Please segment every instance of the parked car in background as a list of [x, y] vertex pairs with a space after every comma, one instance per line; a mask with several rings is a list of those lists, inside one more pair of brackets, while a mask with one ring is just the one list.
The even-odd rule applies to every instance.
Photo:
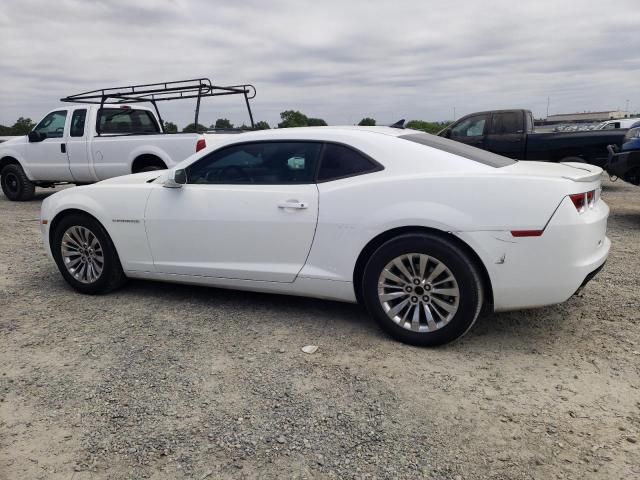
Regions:
[[[60, 183], [87, 184], [118, 176], [147, 171], [167, 169], [207, 146], [205, 135], [196, 133], [165, 133], [157, 102], [173, 100], [197, 99], [194, 125], [198, 125], [199, 110], [202, 98], [218, 96], [243, 95], [252, 127], [253, 121], [249, 100], [255, 96], [255, 88], [250, 85], [216, 86], [207, 78], [99, 89], [66, 97], [60, 101], [76, 104], [51, 111], [40, 121], [28, 135], [12, 139], [0, 144], [0, 183], [5, 196], [11, 200], [27, 200], [33, 197], [36, 186], [47, 187]], [[207, 138], [218, 140], [228, 132], [217, 132]]]
[[44, 243], [66, 281], [79, 292], [93, 294], [106, 292], [120, 286], [129, 277], [322, 298], [362, 303], [386, 331], [403, 342], [431, 346], [454, 340], [469, 330], [482, 310], [506, 310], [536, 307], [565, 301], [598, 272], [606, 260], [611, 245], [605, 233], [609, 208], [600, 198], [601, 168], [583, 164], [560, 164], [517, 161], [414, 130], [385, 127], [316, 127], [255, 131], [224, 139], [217, 148], [209, 147], [169, 170], [119, 177], [88, 186], [66, 189], [46, 198], [42, 203], [41, 224]]
[[618, 129], [622, 128], [625, 129], [630, 128], [636, 123], [640, 121], [640, 118], [627, 118], [623, 119], [617, 119], [605, 121], [599, 124], [596, 128], [598, 130], [607, 130]]
[[606, 164], [608, 156], [607, 146], [611, 144], [621, 145], [625, 131], [586, 131], [535, 133], [532, 113], [528, 110], [495, 110], [469, 114], [442, 130], [438, 135], [479, 148], [515, 159], [560, 162], [583, 162], [602, 167]]
[[153, 110], [145, 107], [124, 105], [99, 109], [98, 105], [74, 105], [68, 107], [58, 108], [48, 113], [27, 136], [18, 137], [0, 144], [0, 178], [2, 189], [6, 197], [11, 200], [27, 200], [33, 197], [36, 186], [49, 186], [62, 182], [82, 184], [95, 182], [116, 176], [171, 167], [206, 146], [205, 136], [198, 134], [164, 134], [159, 120]]
[[620, 148], [616, 145], [610, 145], [608, 162], [606, 168], [609, 174], [620, 178], [635, 185], [640, 185], [640, 121], [626, 132], [624, 140]]

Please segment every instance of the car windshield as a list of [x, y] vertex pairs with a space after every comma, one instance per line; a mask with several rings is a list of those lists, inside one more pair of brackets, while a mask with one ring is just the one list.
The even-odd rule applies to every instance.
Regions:
[[514, 164], [516, 160], [470, 146], [462, 143], [426, 133], [413, 133], [399, 136], [399, 138], [407, 140], [450, 153], [493, 167], [498, 168]]

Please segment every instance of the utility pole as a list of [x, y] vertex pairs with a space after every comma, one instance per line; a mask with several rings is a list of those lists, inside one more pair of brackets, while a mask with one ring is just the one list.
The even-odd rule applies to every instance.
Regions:
[[453, 119], [455, 122], [456, 118], [456, 108], [454, 105], [453, 110]]
[[546, 116], [548, 119], [549, 113], [550, 98], [548, 95], [547, 102]]

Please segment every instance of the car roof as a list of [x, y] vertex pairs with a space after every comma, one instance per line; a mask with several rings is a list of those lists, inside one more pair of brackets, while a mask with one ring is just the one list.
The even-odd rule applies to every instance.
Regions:
[[285, 137], [294, 138], [302, 138], [306, 136], [313, 137], [330, 137], [333, 135], [345, 135], [364, 136], [376, 134], [397, 137], [413, 133], [419, 133], [418, 131], [410, 129], [396, 128], [384, 126], [320, 126], [316, 127], [279, 128], [262, 130], [248, 131], [242, 133], [242, 137], [237, 138], [248, 139], [254, 138], [261, 139]]

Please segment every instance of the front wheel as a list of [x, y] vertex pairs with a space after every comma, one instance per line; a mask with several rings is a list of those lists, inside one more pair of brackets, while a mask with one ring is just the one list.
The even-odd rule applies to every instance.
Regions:
[[35, 194], [35, 184], [31, 182], [20, 165], [13, 163], [5, 166], [0, 173], [0, 179], [2, 191], [9, 200], [16, 201], [24, 201], [31, 200]]
[[62, 219], [55, 229], [51, 245], [53, 256], [62, 275], [71, 286], [82, 293], [91, 294], [105, 293], [118, 287], [126, 281], [117, 253], [113, 244], [107, 233], [99, 222], [92, 217], [80, 214], [73, 214]]
[[464, 335], [474, 324], [481, 310], [483, 298], [482, 282], [476, 266], [463, 251], [451, 241], [433, 234], [407, 234], [391, 239], [378, 248], [365, 267], [362, 288], [363, 300], [368, 310], [383, 329], [395, 338], [405, 343], [423, 346], [435, 346], [450, 342]]

